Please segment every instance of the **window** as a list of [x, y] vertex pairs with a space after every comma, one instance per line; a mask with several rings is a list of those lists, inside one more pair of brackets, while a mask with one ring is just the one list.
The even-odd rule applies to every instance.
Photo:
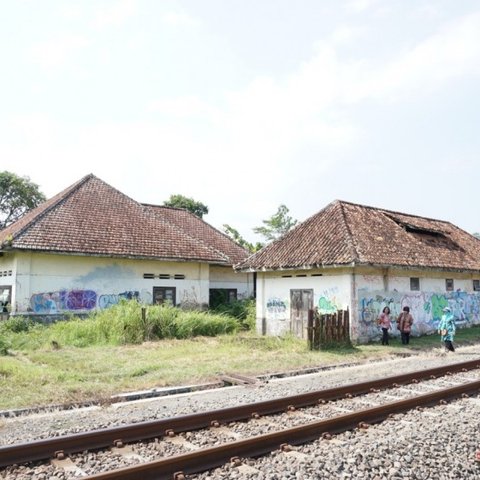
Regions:
[[419, 291], [420, 289], [420, 279], [416, 277], [411, 277], [410, 280], [410, 290], [413, 291]]
[[153, 287], [153, 304], [157, 304], [157, 305], [166, 303], [170, 304], [174, 306], [176, 305], [176, 287]]
[[480, 292], [480, 280], [478, 279], [474, 279], [473, 282], [473, 291]]
[[212, 309], [220, 305], [228, 304], [234, 302], [237, 298], [237, 289], [209, 289], [209, 305]]
[[446, 279], [445, 281], [446, 287], [446, 291], [453, 291], [454, 289], [454, 280], [452, 279]]

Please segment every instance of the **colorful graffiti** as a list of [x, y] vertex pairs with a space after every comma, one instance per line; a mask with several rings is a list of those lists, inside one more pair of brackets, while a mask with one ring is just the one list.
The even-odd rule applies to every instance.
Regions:
[[75, 311], [80, 310], [91, 310], [96, 307], [97, 295], [95, 291], [91, 290], [60, 290], [62, 291], [46, 292], [32, 295], [30, 299], [30, 306], [32, 310], [37, 313], [45, 313], [52, 314], [60, 311], [71, 310]]
[[110, 307], [119, 303], [121, 299], [131, 300], [133, 299], [140, 300], [140, 295], [138, 291], [127, 291], [117, 294], [113, 294], [101, 295], [98, 300], [98, 308], [103, 309]]
[[340, 309], [337, 305], [336, 306], [335, 299], [330, 300], [330, 299], [324, 297], [320, 297], [318, 301], [318, 308], [320, 313], [333, 313]]
[[276, 297], [270, 297], [267, 302], [267, 318], [273, 320], [286, 320], [287, 303], [282, 300]]
[[[443, 293], [415, 292], [404, 293], [395, 291], [391, 292], [380, 291], [370, 292], [359, 290], [358, 311], [358, 317], [359, 321], [357, 334], [362, 340], [373, 339], [379, 336], [379, 329], [375, 322], [385, 305], [390, 308], [393, 320], [397, 318], [404, 306], [409, 306], [415, 321], [412, 330], [413, 335], [429, 334], [435, 332], [441, 318], [443, 308], [448, 305], [451, 309], [458, 326], [480, 324], [480, 294], [459, 291]], [[394, 323], [392, 334], [399, 335]]]
[[94, 290], [62, 290], [58, 291], [38, 293], [31, 296], [29, 309], [35, 313], [44, 314], [53, 314], [68, 311], [89, 311], [96, 308], [105, 309], [117, 304], [123, 299], [130, 300], [135, 299], [144, 303], [151, 303], [152, 297], [151, 293], [146, 291], [126, 291], [116, 294], [105, 294], [98, 296]]

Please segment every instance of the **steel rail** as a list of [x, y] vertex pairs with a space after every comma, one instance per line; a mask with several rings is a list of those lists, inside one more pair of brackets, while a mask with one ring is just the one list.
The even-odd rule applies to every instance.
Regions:
[[365, 428], [370, 424], [378, 423], [384, 420], [390, 415], [407, 411], [413, 408], [433, 405], [439, 402], [453, 399], [466, 394], [477, 393], [480, 389], [480, 380], [461, 385], [371, 408], [366, 409], [325, 420], [317, 421], [276, 432], [257, 436], [197, 451], [143, 464], [88, 476], [84, 480], [136, 480], [140, 478], [144, 480], [161, 480], [185, 478], [184, 475], [205, 471], [222, 465], [237, 457], [257, 457], [271, 452], [280, 448], [284, 445], [296, 445], [315, 440], [326, 434], [338, 433], [358, 427]]
[[188, 415], [138, 423], [129, 425], [62, 436], [41, 440], [4, 446], [0, 447], [0, 467], [11, 465], [52, 458], [60, 451], [63, 455], [90, 450], [105, 448], [121, 443], [127, 443], [159, 437], [163, 437], [169, 431], [176, 433], [206, 428], [215, 423], [224, 423], [244, 420], [257, 415], [268, 415], [284, 411], [292, 407], [299, 408], [313, 405], [322, 400], [334, 400], [350, 395], [357, 395], [367, 393], [374, 389], [384, 389], [396, 384], [407, 384], [413, 381], [431, 378], [457, 372], [480, 368], [480, 360], [473, 360], [384, 378], [380, 379], [332, 388], [265, 401]]

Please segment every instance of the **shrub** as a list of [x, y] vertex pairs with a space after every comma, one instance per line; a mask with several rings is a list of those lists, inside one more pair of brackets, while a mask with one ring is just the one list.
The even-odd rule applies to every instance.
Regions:
[[31, 329], [34, 323], [30, 318], [21, 316], [14, 316], [2, 322], [2, 327], [7, 331], [14, 332], [12, 333], [26, 332]]
[[6, 340], [0, 336], [0, 356], [4, 356], [8, 355], [8, 350], [10, 347], [10, 346]]
[[255, 330], [255, 319], [256, 311], [255, 300], [249, 298], [226, 303], [222, 303], [218, 305], [210, 310], [212, 312], [224, 314], [238, 319], [242, 330]]

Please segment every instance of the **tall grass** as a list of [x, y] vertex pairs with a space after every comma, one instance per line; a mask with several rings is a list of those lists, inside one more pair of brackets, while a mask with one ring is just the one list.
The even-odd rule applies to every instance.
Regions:
[[212, 336], [233, 333], [241, 328], [241, 322], [232, 316], [198, 311], [186, 311], [170, 306], [153, 306], [143, 307], [135, 300], [127, 301], [123, 299], [120, 303], [105, 310], [95, 312], [86, 319], [73, 318], [67, 321], [60, 321], [48, 326], [36, 324], [27, 319], [13, 317], [0, 326], [0, 353], [6, 354], [9, 343], [15, 349], [34, 349], [44, 346], [59, 348], [66, 346], [80, 347], [110, 345], [115, 346], [141, 343], [147, 341], [166, 339], [183, 339], [199, 336]]

